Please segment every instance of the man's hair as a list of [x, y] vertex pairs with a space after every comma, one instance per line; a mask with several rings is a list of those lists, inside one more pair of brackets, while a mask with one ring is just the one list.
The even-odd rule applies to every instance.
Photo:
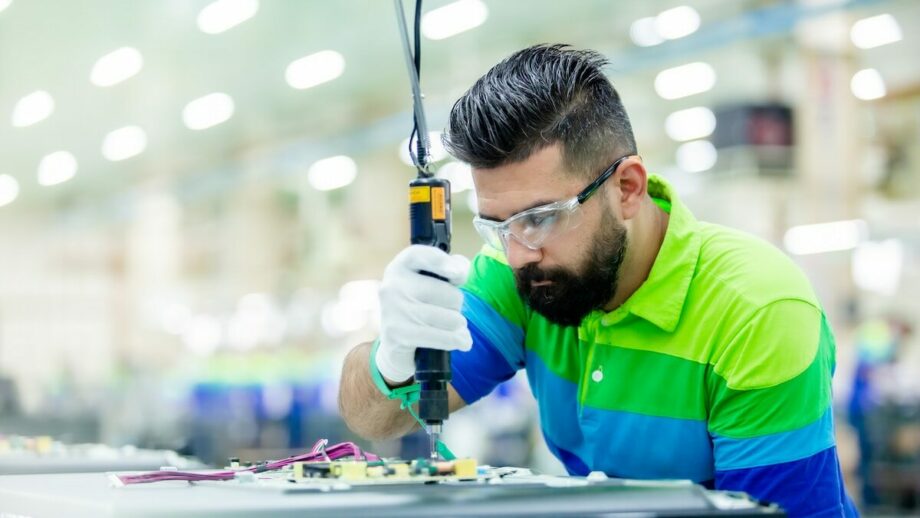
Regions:
[[588, 50], [575, 50], [564, 44], [544, 45], [530, 47], [517, 52], [496, 65], [475, 83], [453, 106], [443, 141], [448, 151], [458, 159], [478, 168], [491, 168], [528, 159], [531, 154], [549, 145], [561, 142], [564, 162], [571, 171], [586, 175], [597, 174], [614, 159], [626, 154], [636, 154], [636, 146], [629, 119], [618, 93], [601, 69], [609, 62], [599, 53]]

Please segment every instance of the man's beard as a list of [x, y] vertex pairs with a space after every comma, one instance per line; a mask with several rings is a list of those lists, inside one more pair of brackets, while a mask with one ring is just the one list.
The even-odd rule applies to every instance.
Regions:
[[[627, 249], [627, 230], [608, 210], [602, 218], [601, 227], [591, 249], [586, 262], [578, 273], [566, 268], [558, 267], [542, 270], [534, 262], [514, 271], [517, 289], [527, 305], [553, 323], [566, 326], [577, 326], [591, 311], [601, 308], [611, 300], [617, 290], [620, 268]], [[552, 281], [549, 285], [533, 286], [533, 282]]]

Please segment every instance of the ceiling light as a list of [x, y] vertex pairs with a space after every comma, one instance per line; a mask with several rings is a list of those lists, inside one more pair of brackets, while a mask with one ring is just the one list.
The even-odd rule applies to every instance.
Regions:
[[656, 19], [653, 17], [646, 17], [637, 20], [630, 25], [630, 37], [635, 44], [642, 47], [655, 46], [665, 41], [659, 34], [656, 25]]
[[441, 40], [472, 29], [482, 24], [488, 16], [488, 10], [485, 4], [480, 0], [459, 0], [433, 10], [423, 15], [421, 30], [425, 37], [432, 40]]
[[459, 162], [449, 162], [438, 169], [436, 176], [448, 180], [451, 187], [451, 193], [458, 193], [469, 190], [474, 188], [471, 171], [471, 167], [467, 164]]
[[784, 246], [791, 254], [802, 255], [854, 249], [867, 237], [868, 231], [866, 222], [862, 220], [848, 220], [842, 221], [798, 226], [790, 228], [784, 235]]
[[709, 64], [702, 62], [696, 62], [664, 70], [657, 75], [654, 84], [656, 92], [664, 99], [672, 100], [708, 91], [714, 86], [716, 79], [714, 70]]
[[189, 129], [200, 130], [208, 128], [222, 123], [228, 120], [234, 114], [234, 103], [232, 98], [228, 94], [217, 92], [196, 99], [188, 103], [183, 110], [182, 117], [185, 124]]
[[147, 143], [147, 139], [146, 134], [143, 129], [137, 126], [128, 126], [113, 131], [105, 136], [102, 146], [102, 153], [105, 158], [111, 161], [119, 161], [132, 157], [141, 153], [145, 150]]
[[851, 92], [858, 98], [862, 100], [874, 100], [885, 96], [887, 92], [885, 84], [879, 72], [875, 69], [863, 69], [854, 74], [851, 81]]
[[20, 99], [15, 106], [12, 115], [11, 121], [13, 126], [18, 127], [26, 127], [37, 123], [49, 117], [54, 112], [54, 100], [46, 91], [38, 90]]
[[213, 353], [220, 347], [221, 343], [224, 339], [224, 327], [219, 319], [215, 317], [207, 315], [199, 315], [192, 318], [183, 333], [182, 338], [185, 344], [192, 352], [201, 356], [207, 356]]
[[251, 349], [261, 344], [270, 345], [277, 345], [282, 342], [287, 328], [287, 324], [277, 304], [270, 295], [263, 293], [251, 293], [244, 296], [238, 301], [236, 309], [227, 326], [227, 344], [231, 349], [242, 350]]
[[140, 71], [143, 65], [143, 57], [137, 49], [130, 47], [122, 47], [99, 58], [93, 67], [90, 76], [90, 80], [95, 86], [106, 87], [111, 86], [126, 80], [135, 75]]
[[676, 162], [679, 168], [687, 172], [695, 173], [705, 171], [710, 169], [715, 165], [718, 156], [717, 151], [711, 142], [703, 140], [699, 140], [685, 143], [678, 147], [676, 154]]
[[320, 319], [321, 325], [325, 333], [331, 337], [340, 337], [359, 330], [369, 323], [369, 318], [367, 312], [359, 311], [338, 300], [334, 300], [325, 304], [322, 310]]
[[324, 50], [296, 60], [289, 64], [285, 73], [286, 80], [290, 86], [296, 89], [306, 89], [332, 80], [338, 77], [343, 73], [345, 66], [345, 60], [341, 54], [332, 50]]
[[58, 151], [47, 155], [41, 159], [38, 169], [38, 183], [43, 186], [53, 186], [67, 181], [74, 177], [78, 168], [77, 160], [72, 153], [65, 151]]
[[903, 39], [901, 28], [896, 19], [891, 14], [882, 14], [875, 16], [862, 19], [855, 22], [851, 29], [850, 36], [854, 45], [862, 49], [869, 49], [896, 42]]
[[0, 207], [10, 204], [18, 197], [19, 191], [19, 183], [15, 178], [7, 174], [0, 174]]
[[358, 310], [369, 311], [379, 311], [379, 291], [381, 282], [378, 280], [360, 280], [350, 281], [344, 284], [339, 291], [339, 300]]
[[671, 113], [666, 119], [665, 124], [665, 128], [666, 132], [671, 139], [681, 142], [703, 138], [709, 136], [714, 130], [716, 126], [716, 119], [714, 114], [709, 108], [703, 107], [694, 107]]
[[327, 191], [337, 189], [348, 185], [354, 181], [357, 171], [357, 166], [353, 159], [344, 155], [340, 155], [319, 160], [309, 167], [308, 174], [308, 182], [316, 189], [322, 191]]
[[159, 320], [163, 330], [170, 334], [177, 335], [182, 335], [188, 327], [192, 317], [192, 312], [189, 307], [179, 303], [171, 303], [160, 309], [160, 316]]
[[12, 0], [0, 0], [0, 12], [2, 12], [7, 8], [9, 7], [12, 2]]
[[209, 34], [216, 34], [221, 33], [253, 17], [259, 9], [259, 0], [218, 0], [208, 5], [201, 10], [197, 18], [198, 27], [203, 32]]
[[376, 317], [379, 313], [379, 301], [378, 297], [380, 282], [376, 280], [359, 280], [345, 283], [340, 289], [338, 298], [325, 304], [321, 312], [320, 323], [325, 333], [330, 336], [337, 337], [360, 330], [371, 324], [374, 328], [379, 325]]
[[655, 19], [655, 26], [657, 34], [662, 38], [669, 40], [681, 38], [691, 34], [699, 28], [700, 24], [700, 16], [696, 10], [688, 6], [680, 6], [661, 12]]
[[851, 271], [854, 282], [859, 288], [869, 291], [891, 296], [896, 294], [901, 283], [901, 276], [904, 260], [904, 245], [899, 239], [888, 239], [881, 242], [866, 242], [861, 244], [854, 250], [851, 265]]

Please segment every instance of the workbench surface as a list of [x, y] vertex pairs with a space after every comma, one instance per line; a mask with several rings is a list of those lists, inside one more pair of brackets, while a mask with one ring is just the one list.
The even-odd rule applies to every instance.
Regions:
[[105, 473], [0, 476], [0, 516], [44, 517], [49, 516], [119, 516], [144, 517], [188, 516], [225, 518], [268, 514], [278, 516], [343, 516], [381, 517], [398, 516], [542, 516], [642, 513], [651, 516], [701, 516], [714, 515], [755, 516], [772, 513], [766, 508], [725, 509], [727, 503], [736, 508], [739, 504], [726, 496], [688, 483], [635, 483], [613, 480], [577, 486], [562, 482], [558, 488], [536, 483], [377, 486], [321, 492], [292, 483], [261, 484], [234, 481], [197, 483], [171, 482], [114, 487]]

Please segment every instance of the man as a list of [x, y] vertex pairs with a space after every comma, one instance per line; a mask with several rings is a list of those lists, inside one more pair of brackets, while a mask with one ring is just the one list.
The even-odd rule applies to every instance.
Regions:
[[[738, 490], [782, 505], [793, 516], [835, 516], [856, 514], [843, 486], [834, 441], [830, 391], [835, 349], [832, 333], [807, 279], [781, 252], [765, 242], [724, 227], [696, 221], [665, 180], [648, 176], [636, 149], [630, 123], [618, 94], [601, 70], [606, 61], [595, 52], [543, 45], [521, 50], [495, 66], [458, 100], [451, 111], [445, 146], [459, 159], [472, 165], [479, 210], [473, 223], [488, 244], [468, 268], [465, 259], [418, 245], [402, 251], [386, 268], [381, 289], [382, 323], [379, 343], [359, 345], [348, 355], [341, 378], [340, 407], [350, 428], [368, 438], [399, 436], [413, 429], [414, 421], [374, 385], [369, 369], [377, 369], [391, 388], [412, 382], [414, 349], [419, 346], [451, 350], [453, 377], [449, 394], [451, 411], [476, 401], [525, 368], [538, 405], [545, 442], [572, 475], [596, 470], [627, 478], [686, 478], [717, 489]], [[420, 271], [437, 273], [448, 283], [423, 276]]]

